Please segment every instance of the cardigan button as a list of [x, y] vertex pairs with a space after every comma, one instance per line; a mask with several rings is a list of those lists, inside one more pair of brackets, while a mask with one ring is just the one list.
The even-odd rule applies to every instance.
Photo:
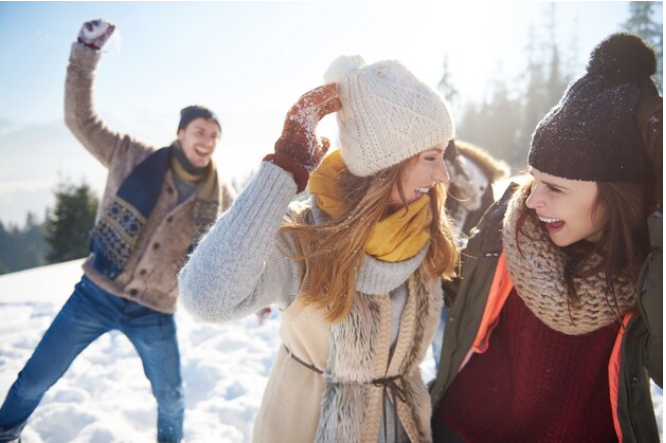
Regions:
[[138, 290], [136, 289], [131, 289], [129, 292], [130, 295], [133, 296], [137, 296], [138, 294]]
[[160, 244], [159, 242], [155, 242], [153, 245], [153, 249], [156, 250], [160, 248]]
[[454, 323], [456, 320], [455, 316], [450, 316], [449, 318], [449, 322]]

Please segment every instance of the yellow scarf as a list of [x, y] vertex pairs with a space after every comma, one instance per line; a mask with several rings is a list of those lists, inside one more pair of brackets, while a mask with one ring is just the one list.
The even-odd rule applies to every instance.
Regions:
[[[198, 244], [201, 238], [215, 222], [217, 218], [219, 209], [222, 203], [222, 196], [218, 179], [218, 175], [215, 164], [212, 160], [208, 164], [203, 175], [198, 175], [187, 171], [176, 157], [177, 153], [172, 153], [170, 166], [173, 174], [183, 181], [193, 183], [199, 183], [196, 193], [192, 215], [191, 248]], [[182, 150], [177, 140], [170, 146], [174, 150]]]
[[[432, 219], [428, 195], [424, 195], [404, 208], [398, 210], [389, 216], [379, 221], [372, 230], [365, 242], [365, 252], [381, 261], [392, 262], [404, 261], [417, 255], [427, 243], [430, 237], [430, 226]], [[318, 206], [330, 217], [337, 219], [343, 215], [344, 209], [342, 202], [344, 198], [343, 191], [339, 184], [340, 175], [347, 169], [339, 149], [324, 158], [320, 166], [311, 173], [308, 186], [309, 193], [316, 195]]]
[[[218, 176], [216, 169], [215, 163], [211, 160], [207, 166], [205, 174], [198, 175], [188, 172], [182, 165], [175, 155], [172, 155], [170, 164], [172, 172], [181, 180], [190, 183], [203, 183], [197, 191], [197, 199], [215, 202], [218, 206], [220, 202]], [[182, 149], [177, 141], [173, 143], [174, 149]]]

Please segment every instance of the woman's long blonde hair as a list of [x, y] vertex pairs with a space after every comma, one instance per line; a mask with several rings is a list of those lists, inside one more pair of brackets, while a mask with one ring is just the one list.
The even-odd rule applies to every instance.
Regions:
[[[331, 323], [339, 322], [349, 313], [354, 299], [356, 274], [362, 263], [365, 254], [364, 245], [371, 231], [380, 220], [389, 213], [389, 197], [392, 187], [396, 182], [402, 201], [407, 202], [399, 180], [400, 172], [413, 161], [413, 157], [397, 165], [386, 169], [370, 177], [357, 177], [345, 169], [339, 180], [345, 195], [343, 200], [344, 212], [341, 217], [324, 224], [310, 225], [301, 221], [288, 223], [282, 226], [281, 232], [293, 235], [301, 249], [301, 254], [289, 258], [306, 260], [307, 277], [300, 294], [306, 303], [325, 309], [325, 319]], [[446, 186], [438, 184], [429, 191], [432, 220], [430, 228], [430, 246], [424, 261], [424, 270], [432, 277], [452, 278], [456, 270], [459, 258], [449, 219], [445, 212]]]

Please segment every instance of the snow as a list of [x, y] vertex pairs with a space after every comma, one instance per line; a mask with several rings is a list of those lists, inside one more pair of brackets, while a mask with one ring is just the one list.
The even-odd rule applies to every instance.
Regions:
[[[236, 322], [219, 325], [197, 323], [184, 312], [178, 312], [177, 319], [186, 402], [185, 435], [187, 442], [250, 442], [253, 421], [258, 409], [274, 355], [279, 345], [278, 331], [279, 321], [275, 311], [261, 326], [254, 315]], [[22, 436], [23, 443], [98, 442], [135, 442], [156, 440], [156, 405], [135, 350], [125, 336], [116, 331], [101, 337], [86, 349], [74, 362], [63, 378], [48, 392], [31, 418]], [[71, 262], [34, 269], [0, 277], [0, 399], [4, 399], [6, 393], [52, 320], [71, 293], [81, 274], [81, 259]]]
[[[185, 438], [188, 443], [205, 442], [250, 442], [252, 424], [258, 410], [273, 358], [279, 346], [279, 314], [275, 308], [269, 318], [261, 325], [255, 316], [220, 325], [198, 323], [182, 310], [176, 314], [181, 353], [186, 405], [185, 420]], [[156, 440], [156, 405], [136, 352], [125, 336], [117, 332], [110, 332], [93, 343], [77, 358], [64, 376], [46, 394], [22, 434], [22, 443], [82, 443], [147, 442]], [[0, 277], [0, 402], [3, 398], [54, 317], [67, 299], [81, 276], [81, 259], [69, 262], [33, 269]], [[663, 415], [662, 390], [655, 387], [652, 391], [661, 434]], [[434, 364], [430, 352], [421, 368], [424, 380], [434, 378]]]

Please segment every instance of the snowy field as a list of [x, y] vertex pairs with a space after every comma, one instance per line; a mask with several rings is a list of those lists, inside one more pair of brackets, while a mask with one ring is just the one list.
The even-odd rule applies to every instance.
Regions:
[[[176, 315], [181, 350], [186, 403], [185, 436], [187, 442], [250, 442], [253, 419], [258, 409], [274, 355], [279, 345], [279, 316], [275, 311], [261, 326], [254, 315], [237, 322], [220, 325], [195, 323], [183, 310]], [[23, 443], [77, 443], [146, 442], [155, 441], [156, 406], [136, 352], [124, 335], [115, 332], [101, 337], [79, 356], [62, 379], [48, 392], [31, 418], [22, 436]], [[69, 296], [81, 275], [80, 260], [20, 272], [0, 277], [0, 399], [4, 399], [8, 389], [55, 315]], [[653, 394], [661, 432], [663, 416], [662, 390], [655, 387]], [[434, 375], [434, 365], [430, 353], [422, 366], [423, 379], [430, 380]]]

